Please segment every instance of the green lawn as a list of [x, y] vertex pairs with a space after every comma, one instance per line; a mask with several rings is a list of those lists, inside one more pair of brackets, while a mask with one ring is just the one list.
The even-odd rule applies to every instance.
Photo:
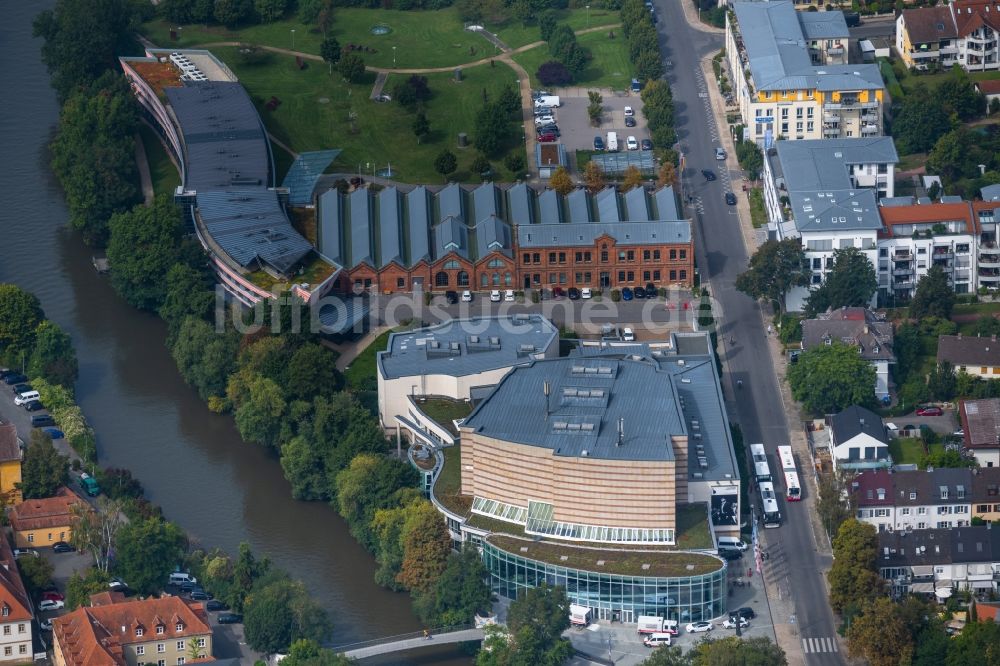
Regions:
[[889, 450], [895, 464], [919, 464], [924, 455], [924, 445], [921, 439], [915, 438], [892, 438], [889, 442]]
[[461, 495], [461, 465], [460, 446], [456, 445], [442, 449], [445, 460], [444, 465], [435, 482], [434, 489], [434, 495], [441, 504], [455, 513], [461, 515], [467, 515], [471, 509], [472, 497], [467, 495]]
[[180, 183], [180, 176], [177, 170], [155, 132], [144, 123], [139, 123], [139, 131], [149, 166], [153, 188], [155, 194], [167, 194], [171, 195]]
[[378, 351], [384, 351], [387, 347], [389, 335], [393, 332], [389, 330], [382, 333], [352, 361], [344, 373], [345, 380], [348, 386], [357, 390], [372, 390], [377, 388], [376, 356]]
[[419, 409], [430, 418], [453, 434], [457, 436], [458, 432], [454, 425], [453, 421], [467, 417], [472, 412], [472, 406], [470, 402], [443, 398], [415, 398]]
[[[900, 84], [906, 94], [910, 93], [919, 83], [927, 87], [929, 93], [933, 93], [934, 89], [944, 81], [951, 76], [951, 72], [947, 71], [932, 73], [922, 73], [910, 71], [904, 78], [900, 80]], [[1000, 79], [1000, 71], [989, 71], [987, 72], [972, 72], [968, 73], [970, 80], [975, 81]]]
[[707, 509], [704, 504], [678, 504], [676, 516], [676, 540], [678, 548], [689, 549], [711, 549], [713, 544], [709, 523]]
[[[410, 129], [414, 116], [395, 104], [378, 104], [370, 100], [371, 84], [350, 85], [319, 63], [310, 63], [306, 69], [299, 70], [290, 56], [274, 55], [263, 64], [247, 65], [240, 63], [235, 47], [220, 47], [212, 50], [233, 69], [255, 102], [269, 132], [297, 152], [335, 148], [343, 150], [331, 170], [345, 172], [370, 171], [372, 163], [381, 169], [390, 164], [399, 179], [409, 182], [443, 183], [446, 179], [433, 170], [433, 159], [446, 147], [458, 156], [459, 166], [451, 180], [468, 180], [470, 165], [476, 154], [474, 147], [458, 148], [456, 136], [461, 131], [473, 136], [475, 117], [482, 105], [482, 92], [496, 96], [504, 84], [513, 84], [517, 77], [510, 68], [500, 64], [494, 67], [486, 65], [464, 70], [463, 82], [455, 83], [450, 74], [430, 74], [427, 79], [434, 94], [426, 110], [432, 134], [420, 145]], [[514, 129], [507, 150], [522, 150], [522, 133]], [[263, 106], [273, 95], [282, 102], [275, 111], [267, 111]], [[391, 90], [397, 78], [391, 75], [386, 90]], [[275, 147], [276, 158], [287, 157], [281, 149]], [[281, 164], [278, 171], [280, 177], [288, 167]], [[350, 119], [352, 113], [357, 115], [353, 125]]]
[[[576, 31], [598, 26], [616, 24], [621, 20], [618, 12], [601, 9], [591, 8], [588, 15], [588, 10], [582, 8], [566, 10], [556, 10], [557, 22], [567, 24]], [[511, 20], [498, 27], [487, 24], [486, 27], [497, 34], [503, 42], [512, 48], [518, 47], [541, 40], [540, 31], [536, 21], [529, 25], [525, 25], [515, 20]], [[616, 35], [619, 30], [615, 29]]]
[[981, 302], [979, 303], [955, 305], [952, 312], [953, 315], [968, 315], [972, 314], [981, 315], [992, 314], [1000, 312], [1000, 303], [992, 302]]
[[[606, 32], [595, 32], [582, 35], [578, 38], [579, 43], [590, 50], [593, 59], [574, 85], [623, 90], [628, 88], [632, 75], [633, 69], [628, 57], [627, 46], [620, 33], [616, 32], [616, 39], [609, 39]], [[551, 54], [545, 45], [515, 56], [514, 59], [527, 70], [534, 86], [540, 86], [536, 79], [535, 75], [540, 65], [551, 59]]]
[[768, 218], [765, 207], [762, 190], [758, 188], [754, 188], [750, 192], [749, 200], [750, 204], [751, 220], [754, 228], [759, 228], [767, 226], [768, 222]]

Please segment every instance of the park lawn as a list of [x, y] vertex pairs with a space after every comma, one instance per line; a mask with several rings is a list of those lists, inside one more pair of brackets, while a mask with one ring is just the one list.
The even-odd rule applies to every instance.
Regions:
[[952, 315], [991, 315], [1000, 312], [1000, 303], [994, 302], [979, 302], [970, 304], [960, 304], [953, 306]]
[[[588, 9], [579, 9], [556, 10], [557, 22], [567, 24], [575, 31], [605, 25], [616, 25], [621, 22], [619, 12], [590, 8], [588, 20]], [[488, 22], [484, 26], [498, 35], [503, 42], [513, 49], [541, 40], [540, 30], [536, 21], [526, 25], [512, 18], [500, 26], [492, 25]]]
[[[900, 84], [907, 95], [920, 83], [927, 87], [929, 93], [933, 93], [937, 86], [951, 76], [951, 72], [947, 71], [932, 73], [919, 73], [910, 71], [903, 79], [900, 79]], [[985, 72], [971, 72], [967, 73], [970, 80], [974, 82], [976, 81], [1000, 79], [1000, 71], [989, 71]]]
[[759, 228], [767, 226], [768, 222], [768, 218], [765, 207], [762, 190], [759, 188], [753, 188], [749, 194], [749, 200], [752, 224], [754, 228]]
[[[293, 49], [292, 30], [295, 30], [294, 39], [294, 50], [319, 55], [323, 34], [313, 25], [302, 24], [296, 17], [268, 24], [252, 25], [232, 30], [220, 25], [193, 24], [181, 26], [158, 19], [143, 24], [140, 30], [142, 34], [155, 44], [162, 48], [193, 48], [220, 42], [235, 42], [276, 47], [286, 49]], [[173, 42], [170, 38], [170, 30], [176, 30], [178, 39]]]
[[[463, 83], [454, 83], [451, 74], [428, 74], [429, 84], [434, 93], [426, 112], [431, 128], [431, 135], [420, 145], [410, 129], [414, 116], [395, 104], [380, 104], [370, 101], [371, 81], [357, 85], [346, 84], [335, 72], [331, 77], [323, 63], [309, 63], [307, 69], [299, 70], [290, 56], [274, 54], [263, 64], [247, 65], [240, 63], [235, 47], [218, 47], [214, 52], [233, 69], [253, 99], [269, 132], [296, 152], [338, 148], [343, 150], [331, 170], [350, 173], [368, 171], [374, 164], [380, 169], [390, 165], [397, 178], [409, 182], [443, 183], [447, 180], [433, 169], [434, 157], [447, 147], [458, 156], [459, 168], [450, 178], [457, 181], [467, 177], [476, 152], [474, 147], [458, 148], [456, 136], [462, 131], [473, 137], [475, 117], [482, 105], [482, 92], [495, 97], [504, 84], [514, 85], [516, 77], [511, 69], [499, 63], [494, 68], [487, 65], [463, 70]], [[507, 150], [523, 150], [520, 131], [513, 124]], [[282, 102], [275, 111], [265, 110], [264, 105], [273, 95]], [[385, 89], [390, 91], [399, 78], [391, 75]], [[280, 148], [275, 146], [275, 157], [288, 158]], [[356, 112], [355, 128], [352, 132], [349, 116]], [[280, 163], [279, 176], [288, 168]]]
[[919, 464], [925, 454], [923, 441], [918, 438], [897, 438], [890, 439], [889, 444], [889, 451], [895, 464]]
[[[608, 34], [602, 31], [579, 36], [578, 41], [580, 45], [589, 49], [593, 57], [585, 70], [572, 85], [576, 86], [622, 90], [627, 89], [631, 81], [633, 68], [628, 58], [627, 44], [617, 31], [615, 39], [609, 39]], [[553, 59], [547, 47], [544, 45], [517, 55], [513, 58], [528, 71], [533, 86], [537, 87], [541, 85], [536, 78], [536, 72], [543, 63]]]
[[167, 152], [154, 130], [144, 123], [139, 123], [139, 130], [150, 171], [153, 189], [156, 195], [163, 194], [172, 195], [177, 186], [181, 185], [179, 173], [169, 157]]
[[388, 341], [393, 329], [385, 331], [379, 335], [357, 356], [352, 360], [344, 372], [344, 377], [348, 387], [361, 390], [368, 389], [377, 384], [377, 353], [387, 349]]

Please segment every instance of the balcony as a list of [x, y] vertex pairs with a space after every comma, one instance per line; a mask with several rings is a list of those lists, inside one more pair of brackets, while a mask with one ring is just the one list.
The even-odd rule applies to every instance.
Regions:
[[874, 112], [867, 110], [861, 115], [861, 120], [864, 122], [877, 123], [880, 119], [878, 112]]
[[896, 250], [893, 255], [893, 260], [898, 261], [907, 261], [912, 259], [913, 255], [912, 250]]
[[979, 266], [982, 268], [1000, 268], [1000, 256], [996, 255], [980, 255], [979, 260]]
[[866, 124], [861, 127], [861, 135], [873, 135], [879, 133], [879, 127], [876, 125]]
[[914, 280], [910, 279], [900, 280], [894, 281], [893, 286], [893, 290], [912, 290], [915, 286]]
[[823, 136], [829, 138], [835, 138], [840, 136], [840, 132], [839, 128], [835, 127], [829, 128], [824, 128], [823, 132]]
[[954, 257], [954, 253], [951, 248], [934, 248], [931, 258], [935, 260], [950, 259]]
[[894, 277], [899, 276], [911, 276], [915, 273], [913, 268], [893, 268], [892, 274]]
[[836, 112], [828, 111], [824, 110], [823, 119], [824, 123], [839, 123], [840, 119], [840, 114]]

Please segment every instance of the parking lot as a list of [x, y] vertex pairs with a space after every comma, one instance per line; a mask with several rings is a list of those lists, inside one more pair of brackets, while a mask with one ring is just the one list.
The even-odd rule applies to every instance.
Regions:
[[[594, 149], [594, 138], [599, 135], [606, 143], [608, 132], [616, 132], [618, 137], [619, 151], [626, 151], [625, 143], [628, 136], [634, 136], [639, 143], [650, 138], [645, 118], [641, 111], [643, 106], [642, 98], [637, 94], [625, 94], [604, 90], [599, 91], [603, 96], [603, 112], [600, 125], [595, 127], [591, 122], [588, 113], [589, 100], [586, 89], [557, 90], [562, 105], [554, 111], [555, 119], [561, 133], [559, 139], [569, 152]], [[633, 109], [636, 127], [625, 127], [625, 109], [626, 105]]]

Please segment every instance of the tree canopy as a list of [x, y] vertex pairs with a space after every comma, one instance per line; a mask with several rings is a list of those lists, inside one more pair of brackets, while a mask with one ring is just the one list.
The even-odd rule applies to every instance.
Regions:
[[831, 309], [854, 306], [867, 306], [876, 292], [878, 284], [874, 266], [865, 254], [860, 249], [853, 247], [835, 250], [833, 256], [833, 268], [826, 276], [825, 281], [808, 296], [806, 310], [809, 316]]
[[0, 284], [0, 357], [12, 364], [20, 362], [23, 354], [30, 353], [34, 347], [37, 331], [45, 316], [37, 297], [13, 284]]
[[854, 618], [847, 632], [848, 645], [851, 657], [864, 657], [871, 666], [894, 666], [910, 662], [913, 650], [912, 639], [907, 626], [903, 622], [898, 605], [892, 599], [883, 596], [875, 599], [864, 607], [862, 614]]
[[876, 569], [876, 559], [878, 551], [878, 539], [875, 527], [867, 523], [863, 523], [852, 517], [843, 522], [833, 540], [834, 561], [827, 575], [830, 591], [830, 603], [835, 612], [840, 613], [850, 608], [859, 609], [881, 595], [884, 584]]
[[51, 383], [60, 385], [72, 389], [78, 375], [78, 363], [74, 347], [70, 336], [56, 324], [47, 320], [39, 324], [35, 332], [35, 343], [27, 364], [28, 376], [34, 378], [41, 378]]
[[54, 496], [59, 488], [67, 484], [69, 480], [69, 459], [57, 451], [50, 437], [42, 431], [34, 429], [22, 463], [22, 478], [19, 487], [24, 499], [46, 498]]
[[738, 276], [736, 282], [737, 289], [756, 299], [767, 299], [778, 304], [779, 311], [784, 310], [787, 293], [791, 288], [808, 286], [811, 273], [808, 262], [800, 241], [796, 238], [781, 240], [769, 240], [759, 247], [750, 260], [749, 268]]
[[860, 356], [855, 347], [835, 341], [830, 345], [822, 345], [806, 351], [799, 356], [797, 363], [789, 367], [788, 379], [794, 398], [803, 403], [803, 407], [813, 413], [826, 414], [838, 412], [852, 405], [867, 406], [873, 404], [876, 372], [873, 366]]
[[255, 587], [246, 605], [244, 616], [244, 627], [247, 644], [254, 650], [268, 654], [285, 652], [293, 642], [302, 639], [318, 642], [327, 640], [331, 627], [326, 611], [310, 598], [301, 582], [281, 579], [260, 588]]
[[126, 581], [130, 588], [144, 594], [152, 594], [162, 590], [169, 574], [182, 560], [184, 550], [187, 544], [186, 534], [176, 525], [158, 518], [148, 518], [143, 520], [133, 520], [119, 530], [116, 542], [114, 571]]

